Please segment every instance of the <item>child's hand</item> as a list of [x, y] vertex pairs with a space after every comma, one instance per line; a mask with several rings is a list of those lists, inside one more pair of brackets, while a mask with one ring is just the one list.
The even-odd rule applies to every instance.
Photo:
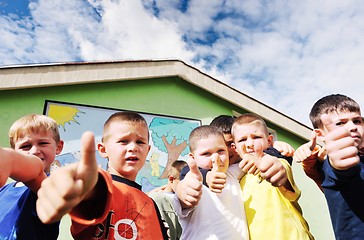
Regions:
[[213, 154], [212, 157], [211, 162], [212, 160], [212, 171], [219, 172], [223, 172], [224, 174], [227, 170], [229, 166], [229, 162], [228, 160], [224, 161], [222, 161], [218, 154]]
[[295, 152], [293, 158], [295, 162], [300, 163], [304, 161], [309, 158], [312, 154], [316, 147], [316, 142], [317, 136], [316, 132], [312, 131], [310, 141], [307, 143], [300, 146]]
[[190, 170], [186, 175], [184, 179], [179, 182], [176, 189], [176, 193], [178, 197], [183, 208], [189, 208], [193, 207], [197, 205], [201, 197], [202, 193], [202, 175], [198, 168], [197, 164], [196, 163], [193, 159], [189, 159], [188, 163]]
[[294, 155], [295, 151], [293, 147], [289, 144], [284, 142], [278, 141], [274, 141], [274, 143], [273, 147], [277, 149], [283, 156], [288, 157], [292, 157]]
[[226, 172], [229, 165], [228, 161], [223, 162], [217, 154], [214, 154], [212, 158], [212, 170], [208, 172], [206, 177], [206, 181], [211, 191], [217, 193], [221, 193], [225, 185], [226, 181]]
[[255, 160], [257, 157], [257, 156], [250, 154], [244, 154], [241, 161], [239, 162], [239, 166], [242, 170], [245, 173], [257, 175], [259, 172], [259, 170], [255, 164]]
[[90, 131], [83, 134], [81, 141], [81, 160], [77, 163], [72, 164], [65, 167], [59, 168], [55, 171], [46, 179], [42, 183], [42, 185], [38, 192], [37, 211], [39, 217], [43, 223], [50, 223], [58, 221], [66, 214], [69, 212], [83, 200], [91, 195], [92, 191], [91, 191], [95, 186], [98, 179], [98, 166], [96, 161], [94, 135]]
[[285, 185], [287, 181], [286, 171], [285, 169], [279, 160], [279, 159], [268, 154], [265, 154], [262, 158], [260, 162], [258, 164], [258, 168], [260, 171], [260, 176], [264, 179], [271, 183], [273, 186], [278, 187]]
[[328, 154], [330, 163], [333, 168], [339, 170], [346, 170], [356, 165], [361, 161], [358, 155], [358, 149], [355, 144], [355, 142], [351, 135], [349, 131], [343, 127], [336, 127], [332, 122], [330, 118], [327, 114], [323, 114], [321, 118], [322, 122], [329, 132], [329, 133], [325, 135], [325, 142], [327, 154]]
[[255, 154], [257, 157], [255, 160], [255, 164], [259, 170], [260, 172], [260, 177], [271, 183], [274, 186], [279, 187], [285, 185], [287, 182], [286, 170], [285, 169], [277, 157], [274, 157], [263, 152], [263, 147], [260, 145], [255, 145], [254, 148]]

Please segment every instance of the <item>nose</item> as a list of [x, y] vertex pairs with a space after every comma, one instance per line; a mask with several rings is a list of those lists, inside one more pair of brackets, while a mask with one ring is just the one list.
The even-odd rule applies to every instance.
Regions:
[[350, 132], [356, 132], [358, 128], [357, 129], [357, 125], [352, 121], [350, 121], [347, 123], [348, 129]]
[[136, 151], [137, 149], [137, 144], [134, 142], [130, 142], [128, 145], [128, 151]]
[[216, 153], [212, 153], [211, 158], [214, 162], [218, 157], [219, 159], [219, 154], [215, 152]]
[[245, 143], [246, 147], [251, 147], [255, 144], [254, 143], [253, 139], [249, 138], [247, 139], [246, 139]]
[[40, 148], [39, 148], [36, 146], [32, 146], [28, 153], [29, 154], [34, 155], [38, 155], [40, 152]]

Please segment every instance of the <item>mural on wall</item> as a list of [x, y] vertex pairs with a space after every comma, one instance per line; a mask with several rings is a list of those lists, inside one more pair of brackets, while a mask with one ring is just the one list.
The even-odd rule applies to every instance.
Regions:
[[[146, 162], [137, 177], [136, 182], [142, 185], [142, 190], [146, 192], [163, 185], [167, 183], [167, 169], [173, 162], [178, 159], [186, 161], [189, 153], [188, 140], [189, 135], [192, 130], [201, 124], [200, 120], [158, 115], [139, 112], [146, 120], [148, 124], [150, 133], [150, 141], [151, 149], [147, 157]], [[65, 142], [63, 151], [56, 159], [50, 168], [52, 169], [78, 161], [80, 158], [80, 140], [82, 133], [89, 130], [94, 133], [96, 143], [101, 141], [103, 124], [107, 120], [109, 116], [118, 111], [124, 110], [94, 106], [46, 100], [44, 108], [44, 114], [50, 116], [57, 122], [62, 140]], [[95, 148], [98, 163], [102, 168], [107, 169], [107, 159], [101, 157]]]

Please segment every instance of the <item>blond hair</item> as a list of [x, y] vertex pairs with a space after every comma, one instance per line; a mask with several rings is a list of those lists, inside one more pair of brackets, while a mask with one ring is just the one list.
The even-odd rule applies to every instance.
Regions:
[[268, 136], [269, 134], [268, 128], [265, 121], [259, 116], [255, 114], [251, 113], [247, 113], [241, 115], [235, 119], [233, 124], [232, 131], [233, 136], [234, 134], [233, 135], [234, 130], [234, 126], [239, 125], [246, 125], [251, 124], [260, 125], [263, 129], [265, 134]]
[[50, 130], [52, 131], [54, 140], [55, 140], [57, 144], [60, 140], [60, 135], [58, 130], [58, 126], [55, 120], [45, 115], [35, 114], [28, 114], [15, 121], [10, 128], [8, 133], [9, 137], [9, 141], [11, 148], [15, 148], [15, 144], [18, 140], [24, 136], [29, 133], [34, 133], [45, 132]]

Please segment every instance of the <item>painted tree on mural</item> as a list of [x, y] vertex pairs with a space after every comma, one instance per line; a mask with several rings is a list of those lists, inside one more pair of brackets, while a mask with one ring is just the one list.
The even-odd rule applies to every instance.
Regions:
[[192, 130], [198, 126], [198, 123], [182, 120], [171, 119], [155, 117], [151, 122], [149, 128], [151, 132], [151, 138], [154, 145], [161, 151], [167, 153], [168, 157], [167, 163], [165, 168], [160, 178], [167, 178], [167, 171], [171, 164], [181, 156], [186, 156], [189, 152], [188, 143], [188, 139], [190, 134]]

